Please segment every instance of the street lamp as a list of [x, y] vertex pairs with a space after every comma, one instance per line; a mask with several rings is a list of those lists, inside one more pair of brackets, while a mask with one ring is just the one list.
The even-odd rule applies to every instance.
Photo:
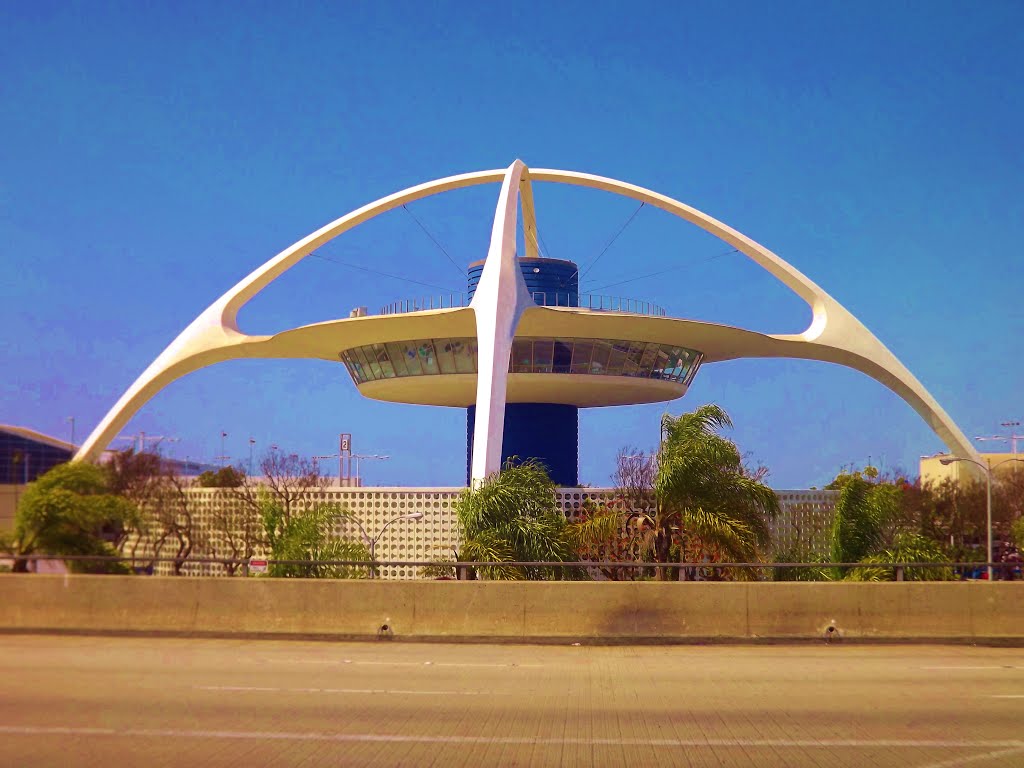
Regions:
[[351, 458], [355, 459], [356, 463], [355, 472], [355, 478], [357, 487], [361, 487], [360, 460], [364, 459], [375, 460], [389, 460], [391, 456], [385, 455], [355, 454], [351, 454]]
[[[424, 512], [416, 512], [396, 517], [388, 521], [384, 525], [375, 537], [371, 539], [368, 535], [358, 519], [354, 517], [348, 518], [358, 526], [364, 542], [368, 546], [371, 562], [375, 562], [375, 548], [376, 544], [383, 534], [392, 523], [403, 520], [421, 520], [424, 516]], [[370, 574], [370, 579], [375, 578], [375, 571], [371, 565]]]
[[359, 463], [361, 459], [378, 460], [389, 460], [390, 456], [386, 455], [354, 454], [339, 453], [341, 454], [319, 455], [311, 457], [315, 460], [321, 460], [339, 458], [339, 473], [338, 480], [339, 488], [342, 484], [343, 476], [343, 462], [345, 458], [355, 459], [355, 473], [354, 477], [349, 479], [354, 479], [357, 487], [361, 486]]
[[993, 550], [992, 505], [992, 475], [994, 469], [1006, 463], [1019, 462], [1024, 462], [1024, 459], [1010, 458], [993, 465], [989, 462], [985, 464], [970, 458], [962, 457], [944, 457], [939, 459], [940, 463], [945, 466], [959, 462], [965, 462], [973, 464], [981, 468], [985, 474], [987, 495], [986, 499], [987, 527], [987, 572], [989, 581], [993, 582], [993, 568], [992, 564], [994, 555]]

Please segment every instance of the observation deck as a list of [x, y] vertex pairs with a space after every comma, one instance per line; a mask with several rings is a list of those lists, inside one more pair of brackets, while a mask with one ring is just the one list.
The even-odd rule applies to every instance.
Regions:
[[[574, 262], [547, 258], [516, 259], [535, 308], [527, 308], [515, 337], [509, 360], [506, 400], [507, 404], [546, 404], [579, 408], [665, 401], [683, 396], [704, 358], [702, 351], [649, 337], [645, 331], [649, 318], [668, 319], [665, 308], [648, 300], [584, 293], [578, 291], [579, 268]], [[404, 320], [393, 317], [409, 334], [339, 349], [338, 355], [362, 394], [378, 400], [469, 408], [475, 403], [478, 368], [474, 315], [458, 319], [470, 305], [485, 264], [481, 260], [468, 266], [468, 292], [453, 292], [397, 301], [381, 308], [380, 316], [406, 316]], [[614, 334], [605, 332], [604, 325], [614, 315], [618, 320]], [[571, 328], [551, 326], [555, 319], [574, 320]]]

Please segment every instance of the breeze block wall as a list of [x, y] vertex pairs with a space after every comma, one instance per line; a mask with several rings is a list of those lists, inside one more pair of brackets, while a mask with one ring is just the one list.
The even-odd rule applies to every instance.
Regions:
[[[451, 559], [452, 549], [460, 547], [461, 533], [455, 513], [455, 504], [462, 487], [381, 487], [377, 488], [326, 488], [309, 491], [300, 498], [300, 509], [320, 503], [338, 503], [356, 517], [371, 536], [376, 535], [390, 519], [414, 512], [422, 512], [425, 516], [420, 521], [401, 520], [392, 524], [378, 542], [375, 553], [378, 561], [438, 561]], [[824, 551], [837, 492], [832, 491], [779, 490], [782, 512], [771, 525], [776, 542], [768, 557], [798, 540], [811, 551]], [[226, 490], [197, 488], [186, 491], [198, 544], [192, 555], [198, 557], [228, 557], [228, 551], [218, 539], [216, 520], [226, 512], [240, 509], [243, 502]], [[588, 505], [620, 506], [615, 489], [575, 487], [556, 489], [558, 500], [567, 517], [572, 520]], [[414, 579], [420, 576], [418, 566], [384, 566], [378, 573], [385, 579]], [[224, 567], [214, 564], [185, 563], [184, 573], [191, 575], [225, 576]], [[124, 554], [134, 553], [141, 559], [152, 552], [148, 541], [136, 539], [128, 542]], [[343, 520], [335, 528], [337, 535], [359, 539], [358, 527]], [[168, 562], [156, 567], [157, 574], [169, 574], [173, 570]]]

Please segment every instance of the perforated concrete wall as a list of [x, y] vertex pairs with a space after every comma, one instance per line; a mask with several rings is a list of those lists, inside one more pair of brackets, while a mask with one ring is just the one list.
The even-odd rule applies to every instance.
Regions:
[[[345, 507], [362, 525], [369, 536], [377, 536], [391, 519], [415, 512], [423, 512], [422, 520], [397, 520], [387, 527], [377, 543], [375, 554], [378, 561], [424, 561], [449, 560], [460, 539], [460, 531], [453, 507], [462, 488], [377, 487], [373, 488], [326, 488], [304, 493], [297, 504], [304, 509], [319, 503], [334, 503]], [[783, 511], [772, 525], [776, 553], [799, 541], [814, 551], [824, 551], [836, 492], [777, 490]], [[186, 491], [196, 543], [192, 557], [230, 557], [231, 553], [216, 531], [224, 529], [225, 522], [238, 518], [243, 502], [226, 490], [191, 489]], [[558, 499], [568, 518], [574, 518], [586, 504], [620, 506], [613, 488], [562, 488], [557, 490]], [[419, 577], [419, 568], [411, 566], [390, 566], [379, 569], [381, 578], [410, 579]], [[182, 572], [192, 575], [225, 575], [223, 565], [187, 563]], [[141, 559], [152, 551], [151, 542], [133, 540], [124, 548], [127, 555], [133, 551]], [[337, 534], [359, 539], [359, 530], [355, 524], [341, 519], [336, 527]], [[156, 573], [172, 573], [171, 564], [158, 564]], [[162, 556], [171, 556], [171, 547], [163, 549]]]
[[771, 524], [774, 553], [792, 552], [803, 557], [827, 553], [829, 546], [829, 535], [835, 504], [840, 492], [819, 490], [776, 490], [780, 502], [781, 512]]

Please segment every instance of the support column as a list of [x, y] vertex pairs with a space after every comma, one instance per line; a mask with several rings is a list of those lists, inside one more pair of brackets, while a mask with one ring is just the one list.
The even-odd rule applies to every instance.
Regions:
[[508, 373], [513, 338], [520, 316], [531, 300], [516, 260], [516, 236], [519, 188], [527, 167], [517, 159], [507, 170], [498, 199], [486, 261], [471, 304], [476, 316], [478, 344], [478, 374], [471, 477], [472, 484], [476, 486], [488, 476], [500, 470]]

